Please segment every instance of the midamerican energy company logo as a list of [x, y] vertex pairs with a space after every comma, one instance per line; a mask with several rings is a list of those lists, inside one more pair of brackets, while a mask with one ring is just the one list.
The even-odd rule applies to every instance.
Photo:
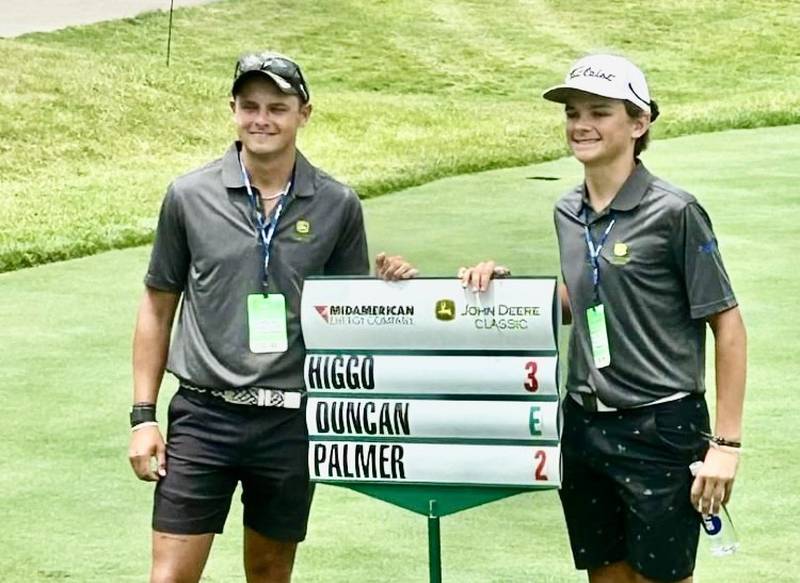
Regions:
[[414, 324], [414, 306], [410, 305], [314, 305], [315, 310], [326, 323], [330, 325], [373, 326], [409, 326]]
[[325, 322], [329, 322], [330, 314], [329, 306], [323, 305], [316, 305], [315, 308], [318, 314], [322, 317]]
[[456, 315], [455, 302], [449, 299], [441, 299], [436, 302], [435, 313], [437, 319], [443, 321], [451, 321], [455, 319]]

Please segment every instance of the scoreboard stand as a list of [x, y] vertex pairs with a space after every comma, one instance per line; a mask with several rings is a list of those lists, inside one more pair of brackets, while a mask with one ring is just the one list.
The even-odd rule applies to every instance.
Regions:
[[304, 374], [308, 398], [306, 412], [309, 437], [309, 471], [313, 482], [343, 486], [427, 517], [430, 583], [442, 583], [441, 517], [524, 492], [558, 488], [561, 482], [558, 338], [560, 311], [556, 277], [530, 277], [495, 280], [489, 291], [479, 294], [464, 289], [454, 278], [424, 278], [390, 283], [370, 278], [311, 278], [305, 282], [300, 316], [307, 349]]

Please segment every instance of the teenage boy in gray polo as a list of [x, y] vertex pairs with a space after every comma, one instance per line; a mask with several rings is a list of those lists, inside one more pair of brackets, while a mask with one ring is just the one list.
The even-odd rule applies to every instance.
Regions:
[[[560, 493], [576, 567], [588, 570], [591, 583], [667, 581], [692, 581], [701, 513], [716, 513], [729, 498], [738, 463], [745, 381], [746, 333], [708, 216], [693, 196], [650, 174], [638, 157], [647, 144], [650, 123], [659, 115], [642, 72], [625, 58], [609, 55], [591, 55], [575, 63], [562, 84], [543, 93], [545, 98], [565, 105], [567, 143], [585, 170], [585, 181], [559, 200], [554, 211], [564, 285], [562, 290], [565, 318], [572, 318], [562, 440], [563, 482]], [[717, 407], [714, 435], [710, 434], [704, 391], [705, 334], [707, 323], [714, 333]], [[498, 270], [492, 261], [462, 271], [463, 284], [484, 290]], [[699, 460], [705, 461], [697, 478], [692, 478], [688, 465]]]
[[[296, 62], [274, 53], [246, 54], [237, 63], [230, 104], [239, 137], [223, 157], [174, 181], [163, 202], [134, 337], [134, 406], [131, 412], [132, 436], [129, 457], [136, 475], [143, 480], [157, 481], [153, 515], [153, 582], [199, 581], [215, 534], [222, 531], [235, 486], [243, 483], [245, 568], [248, 582], [289, 582], [297, 542], [304, 539], [311, 497], [307, 467], [307, 448], [302, 375], [304, 350], [299, 314], [303, 278], [312, 275], [366, 275], [370, 271], [360, 201], [351, 189], [310, 164], [296, 148], [296, 135], [312, 114], [308, 87]], [[155, 404], [165, 368], [179, 378], [180, 386], [169, 407], [168, 445], [164, 443], [155, 418]], [[415, 273], [402, 258], [378, 256], [375, 270], [385, 279], [399, 279]], [[173, 318], [182, 297], [179, 317], [170, 343]]]

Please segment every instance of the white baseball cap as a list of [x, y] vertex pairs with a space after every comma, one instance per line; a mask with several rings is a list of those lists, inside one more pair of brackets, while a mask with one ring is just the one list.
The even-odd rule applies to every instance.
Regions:
[[643, 72], [629, 60], [620, 56], [605, 54], [594, 54], [582, 58], [573, 64], [566, 76], [563, 84], [548, 89], [542, 95], [544, 99], [560, 103], [565, 103], [570, 94], [576, 90], [587, 93], [615, 99], [627, 100], [647, 112], [651, 113], [651, 101], [648, 86]]

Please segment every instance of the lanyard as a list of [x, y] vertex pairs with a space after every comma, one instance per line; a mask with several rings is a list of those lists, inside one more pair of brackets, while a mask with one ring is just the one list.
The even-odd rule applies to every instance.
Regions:
[[588, 211], [584, 208], [583, 216], [584, 220], [584, 232], [589, 254], [590, 261], [592, 266], [592, 278], [594, 301], [595, 305], [599, 303], [599, 288], [600, 278], [599, 259], [600, 253], [616, 220], [612, 213], [611, 219], [600, 239], [596, 244], [591, 234], [588, 222]]
[[281, 194], [280, 201], [271, 214], [269, 223], [265, 219], [260, 201], [253, 191], [248, 174], [241, 159], [241, 154], [239, 160], [242, 172], [246, 190], [255, 214], [255, 222], [256, 228], [263, 254], [263, 290], [266, 295], [268, 288], [268, 269], [269, 265], [272, 240], [276, 230], [277, 225], [292, 187], [293, 179], [290, 180]]

